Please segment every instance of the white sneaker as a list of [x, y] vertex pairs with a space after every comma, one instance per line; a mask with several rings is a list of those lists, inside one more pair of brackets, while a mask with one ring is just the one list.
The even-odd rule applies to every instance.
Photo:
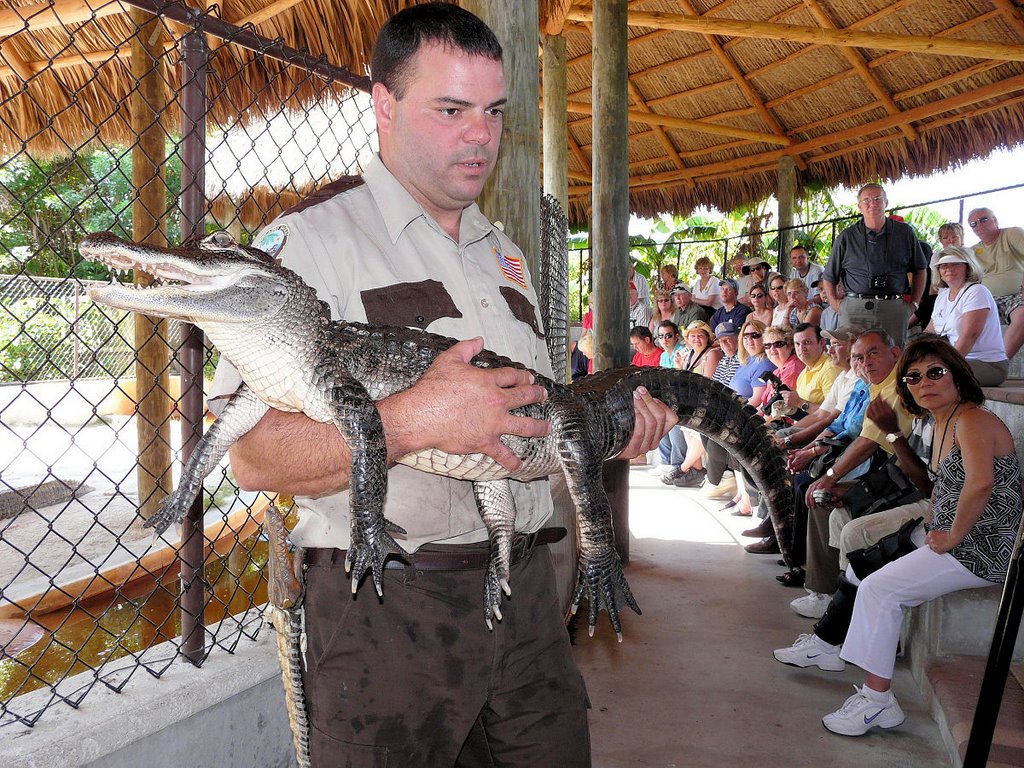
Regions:
[[825, 671], [844, 671], [845, 663], [839, 656], [841, 646], [834, 646], [826, 643], [814, 634], [801, 634], [792, 646], [773, 651], [774, 658], [783, 663], [803, 668], [811, 666], [816, 666]]
[[866, 686], [858, 689], [855, 685], [856, 693], [848, 699], [840, 709], [822, 718], [823, 725], [829, 730], [840, 735], [854, 736], [863, 735], [874, 727], [891, 728], [900, 725], [905, 719], [904, 713], [890, 690], [882, 701], [877, 701], [866, 692]]
[[831, 596], [811, 591], [808, 595], [791, 601], [790, 606], [794, 612], [801, 616], [809, 618], [820, 619], [824, 614], [831, 601]]

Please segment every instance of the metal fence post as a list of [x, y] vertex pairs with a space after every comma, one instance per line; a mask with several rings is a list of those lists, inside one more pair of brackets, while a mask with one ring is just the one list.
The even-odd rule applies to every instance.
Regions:
[[[205, 233], [205, 207], [206, 117], [207, 109], [206, 80], [209, 51], [204, 34], [195, 27], [181, 41], [182, 124], [182, 182], [181, 201], [183, 241], [201, 238]], [[205, 650], [204, 611], [206, 587], [204, 575], [204, 539], [203, 532], [204, 500], [201, 492], [189, 509], [184, 522], [180, 555], [182, 653], [191, 663], [200, 664]], [[204, 348], [202, 331], [194, 325], [182, 324], [183, 340], [179, 355], [181, 367], [181, 389], [180, 402], [183, 462], [187, 460], [199, 442], [203, 426], [203, 362]]]

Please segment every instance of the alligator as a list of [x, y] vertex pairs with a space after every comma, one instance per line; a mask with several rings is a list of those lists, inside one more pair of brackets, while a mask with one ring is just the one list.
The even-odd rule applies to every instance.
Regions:
[[[405, 532], [383, 518], [387, 471], [383, 429], [374, 402], [413, 385], [441, 352], [457, 340], [414, 329], [331, 320], [329, 310], [301, 278], [258, 249], [238, 244], [225, 232], [174, 249], [124, 241], [111, 233], [87, 234], [78, 248], [83, 257], [117, 269], [146, 273], [157, 280], [151, 287], [139, 288], [115, 283], [90, 287], [90, 299], [113, 307], [190, 322], [202, 328], [210, 340], [238, 370], [244, 382], [186, 462], [179, 486], [147, 524], [160, 532], [180, 520], [210, 473], [236, 439], [253, 427], [270, 408], [304, 412], [312, 419], [336, 424], [351, 450], [353, 464], [350, 482], [351, 544], [345, 559], [354, 591], [369, 571], [379, 594], [385, 558], [408, 556], [391, 535]], [[783, 456], [760, 417], [728, 388], [699, 375], [666, 369], [623, 368], [607, 370], [569, 386], [532, 372], [547, 392], [546, 401], [517, 409], [515, 413], [551, 422], [549, 435], [542, 438], [502, 437], [523, 463], [512, 473], [486, 455], [453, 456], [433, 449], [406, 455], [399, 462], [423, 471], [473, 482], [478, 508], [489, 533], [491, 556], [484, 587], [484, 620], [501, 619], [502, 592], [509, 595], [509, 561], [515, 515], [509, 481], [531, 481], [562, 471], [576, 508], [578, 547], [577, 580], [570, 606], [574, 614], [585, 596], [589, 604], [588, 624], [591, 636], [603, 608], [621, 642], [620, 600], [639, 614], [614, 546], [610, 505], [601, 483], [601, 465], [625, 448], [634, 425], [633, 392], [640, 385], [678, 413], [681, 424], [717, 441], [742, 463], [763, 494], [787, 565], [790, 559], [793, 518], [792, 487]], [[481, 368], [524, 366], [485, 350], [471, 361]]]

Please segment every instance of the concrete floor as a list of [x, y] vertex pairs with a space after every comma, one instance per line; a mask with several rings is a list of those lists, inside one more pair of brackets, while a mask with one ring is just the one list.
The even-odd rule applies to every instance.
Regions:
[[749, 520], [717, 511], [724, 502], [703, 497], [699, 491], [665, 486], [643, 466], [630, 468], [631, 562], [625, 573], [644, 615], [626, 612], [623, 622], [624, 643], [618, 644], [604, 613], [593, 638], [586, 637], [585, 618], [577, 638], [577, 656], [592, 701], [591, 725], [594, 768], [682, 767], [755, 765], [759, 768], [790, 767], [949, 766], [938, 727], [925, 708], [922, 697], [903, 660], [898, 660], [894, 689], [908, 719], [901, 727], [856, 738], [841, 737], [824, 730], [819, 718], [838, 708], [862, 680], [862, 672], [851, 664], [841, 673], [784, 666], [773, 659], [771, 649], [791, 644], [801, 632], [810, 632], [814, 621], [796, 616], [787, 603], [806, 592], [780, 586], [773, 577], [782, 571], [775, 556], [755, 556], [743, 552], [740, 531], [750, 526]]

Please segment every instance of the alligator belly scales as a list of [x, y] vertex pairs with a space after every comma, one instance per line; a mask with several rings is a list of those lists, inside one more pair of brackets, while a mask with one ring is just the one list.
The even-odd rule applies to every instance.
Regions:
[[[178, 487], [148, 524], [160, 531], [180, 520], [210, 473], [236, 439], [253, 427], [270, 407], [305, 413], [318, 421], [335, 423], [350, 447], [353, 459], [350, 490], [352, 532], [348, 560], [354, 592], [364, 574], [370, 573], [379, 592], [385, 558], [406, 555], [391, 534], [403, 532], [382, 516], [387, 480], [384, 433], [374, 402], [413, 385], [439, 354], [457, 341], [418, 330], [331, 321], [326, 308], [299, 277], [256, 249], [240, 246], [222, 232], [183, 248], [165, 249], [124, 241], [107, 232], [87, 236], [79, 246], [83, 256], [117, 269], [132, 269], [152, 275], [159, 283], [143, 289], [114, 284], [89, 288], [91, 299], [110, 306], [195, 323], [238, 370], [244, 383], [188, 460]], [[614, 547], [609, 503], [601, 484], [601, 464], [626, 446], [634, 423], [632, 390], [642, 385], [679, 414], [680, 423], [720, 443], [745, 466], [764, 495], [784, 556], [788, 563], [793, 525], [792, 489], [781, 450], [775, 447], [762, 420], [727, 388], [701, 376], [673, 370], [626, 368], [603, 372], [570, 386], [534, 374], [549, 395], [546, 401], [516, 412], [552, 422], [549, 436], [538, 438], [505, 437], [506, 443], [524, 462], [514, 474], [484, 455], [455, 456], [428, 450], [403, 457], [401, 463], [428, 472], [473, 482], [477, 504], [490, 536], [492, 555], [484, 586], [484, 619], [500, 618], [501, 591], [508, 593], [508, 559], [515, 517], [509, 481], [529, 481], [563, 471], [576, 508], [579, 538], [578, 580], [572, 600], [573, 610], [587, 597], [591, 633], [603, 608], [621, 640], [619, 608], [623, 602], [638, 612]], [[484, 350], [472, 363], [483, 368], [524, 366]]]

